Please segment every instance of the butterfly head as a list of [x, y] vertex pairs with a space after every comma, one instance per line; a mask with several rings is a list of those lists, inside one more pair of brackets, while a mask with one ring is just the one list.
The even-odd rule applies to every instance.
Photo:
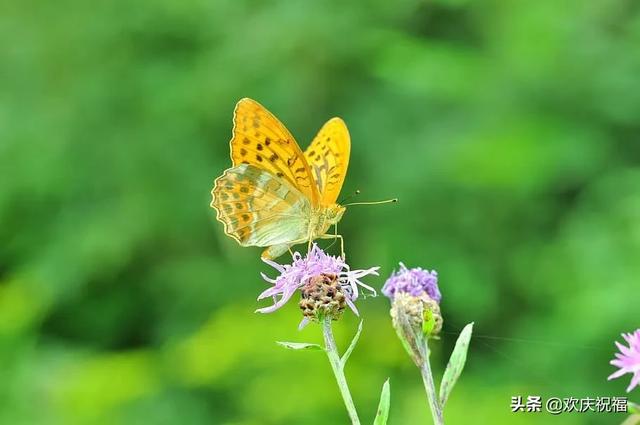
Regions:
[[338, 223], [341, 219], [343, 215], [347, 208], [338, 204], [333, 204], [326, 209], [326, 219], [328, 223], [332, 225]]

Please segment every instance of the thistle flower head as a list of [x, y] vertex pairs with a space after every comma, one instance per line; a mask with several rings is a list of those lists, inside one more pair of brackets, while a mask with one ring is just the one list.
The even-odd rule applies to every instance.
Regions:
[[400, 262], [400, 270], [393, 273], [387, 280], [382, 289], [383, 294], [390, 298], [392, 302], [390, 313], [393, 325], [401, 341], [416, 364], [420, 365], [425, 355], [423, 345], [425, 338], [436, 338], [441, 329], [443, 321], [439, 305], [441, 297], [437, 282], [437, 273], [419, 268], [408, 269], [404, 264]]
[[441, 295], [438, 285], [437, 274], [436, 270], [430, 271], [417, 267], [418, 268], [407, 269], [403, 263], [400, 263], [400, 269], [392, 274], [386, 282], [382, 289], [383, 294], [393, 300], [398, 293], [406, 293], [416, 297], [425, 294], [437, 303], [440, 303]]
[[311, 249], [304, 258], [299, 252], [293, 253], [293, 263], [281, 265], [268, 259], [262, 259], [280, 273], [275, 279], [261, 273], [263, 279], [274, 285], [258, 295], [258, 300], [270, 297], [275, 301], [273, 305], [255, 310], [261, 313], [270, 313], [282, 307], [300, 288], [304, 303], [300, 303], [305, 319], [301, 325], [305, 324], [320, 311], [320, 302], [334, 303], [332, 309], [325, 310], [335, 312], [337, 316], [345, 304], [358, 314], [354, 303], [359, 296], [360, 288], [367, 290], [374, 297], [377, 292], [371, 287], [363, 283], [360, 279], [368, 275], [378, 275], [379, 266], [363, 270], [351, 270], [350, 266], [340, 257], [332, 256], [327, 254], [314, 243]]
[[628, 347], [616, 341], [615, 343], [620, 352], [614, 354], [616, 358], [609, 362], [610, 364], [619, 368], [619, 370], [615, 372], [608, 377], [608, 380], [616, 379], [623, 375], [629, 373], [633, 375], [631, 381], [626, 391], [629, 392], [635, 387], [640, 385], [640, 329], [638, 329], [632, 333], [622, 334], [622, 336], [628, 345]]

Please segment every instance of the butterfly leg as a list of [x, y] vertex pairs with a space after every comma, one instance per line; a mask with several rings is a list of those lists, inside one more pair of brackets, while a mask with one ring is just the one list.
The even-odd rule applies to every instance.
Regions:
[[308, 240], [308, 248], [307, 253], [311, 252], [313, 241], [313, 235], [311, 232], [311, 228], [310, 230], [306, 240]]
[[340, 240], [341, 250], [341, 256], [343, 260], [347, 257], [346, 256], [344, 249], [344, 240], [342, 236], [342, 235], [335, 233], [337, 234], [325, 234], [318, 237], [321, 239], [338, 239]]
[[[344, 240], [340, 234], [341, 253], [341, 257], [343, 261], [346, 261], [346, 255], [344, 249]], [[334, 226], [334, 230], [335, 230], [334, 234], [336, 239], [338, 238], [338, 226], [337, 222]]]

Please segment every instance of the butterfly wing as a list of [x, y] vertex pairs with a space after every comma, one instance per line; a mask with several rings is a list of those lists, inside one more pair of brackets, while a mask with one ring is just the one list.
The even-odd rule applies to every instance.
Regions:
[[308, 164], [303, 153], [293, 137], [283, 124], [264, 107], [252, 99], [244, 98], [237, 103], [234, 113], [234, 121], [233, 134], [230, 144], [233, 165], [249, 164], [269, 172], [274, 176], [284, 180], [301, 193], [315, 206], [319, 201], [319, 195]]
[[244, 246], [268, 246], [286, 244], [308, 238], [311, 207], [308, 198], [286, 180], [275, 177], [271, 173], [249, 164], [243, 164], [226, 170], [214, 183], [211, 206], [217, 211], [217, 217], [224, 225], [226, 233]]
[[320, 205], [329, 206], [336, 202], [346, 176], [350, 153], [350, 136], [346, 125], [341, 118], [332, 118], [322, 127], [305, 152], [305, 157], [311, 169], [311, 172], [320, 195]]

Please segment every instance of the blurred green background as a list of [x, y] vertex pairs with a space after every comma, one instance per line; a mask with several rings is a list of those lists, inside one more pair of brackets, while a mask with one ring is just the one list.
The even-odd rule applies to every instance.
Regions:
[[[378, 289], [399, 261], [439, 270], [445, 332], [432, 357], [439, 376], [461, 328], [466, 322], [476, 322], [469, 363], [444, 412], [448, 423], [537, 424], [605, 424], [622, 422], [623, 414], [511, 414], [510, 396], [623, 396], [629, 378], [608, 382], [616, 337], [639, 326], [640, 222], [640, 4], [631, 0], [505, 1], [291, 2], [172, 0], [151, 2], [62, 0], [58, 2], [8, 1], [0, 14], [0, 275], [0, 424], [346, 424], [347, 418], [326, 359], [320, 353], [287, 351], [273, 344], [275, 340], [320, 342], [317, 327], [296, 331], [300, 316], [295, 301], [270, 316], [254, 314], [257, 295], [266, 287], [258, 272], [274, 273], [259, 260], [259, 249], [241, 248], [225, 235], [209, 204], [213, 180], [230, 164], [228, 148], [234, 102], [248, 95], [275, 112], [304, 148], [327, 118], [341, 116], [352, 132], [351, 165], [342, 194], [362, 190], [361, 200], [400, 197], [398, 205], [350, 208], [340, 224], [352, 267], [382, 266], [382, 277], [367, 280]], [[388, 316], [388, 301], [381, 297], [359, 301], [365, 330], [346, 370], [364, 424], [372, 422], [382, 381], [391, 377], [392, 399], [390, 424], [430, 423], [419, 375], [397, 341]], [[342, 349], [356, 330], [357, 320], [350, 312], [335, 328]]]

